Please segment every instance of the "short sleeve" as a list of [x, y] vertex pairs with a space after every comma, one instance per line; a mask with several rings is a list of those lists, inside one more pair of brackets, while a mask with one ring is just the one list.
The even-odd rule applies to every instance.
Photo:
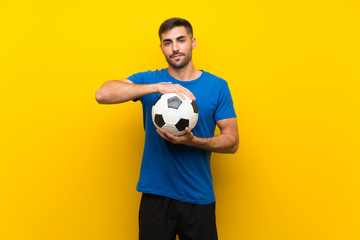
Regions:
[[148, 84], [152, 82], [152, 72], [150, 71], [146, 71], [144, 72], [140, 72], [132, 75], [127, 78], [127, 79], [131, 81], [135, 84]]
[[[135, 84], [148, 84], [152, 83], [153, 77], [152, 73], [151, 71], [147, 71], [145, 72], [140, 72], [132, 75], [127, 78], [129, 80]], [[142, 100], [142, 97], [135, 99], [132, 100], [135, 102], [139, 100]]]
[[220, 91], [216, 110], [215, 115], [215, 121], [217, 121], [223, 119], [236, 117], [235, 108], [234, 110], [233, 102], [230, 91], [227, 82]]

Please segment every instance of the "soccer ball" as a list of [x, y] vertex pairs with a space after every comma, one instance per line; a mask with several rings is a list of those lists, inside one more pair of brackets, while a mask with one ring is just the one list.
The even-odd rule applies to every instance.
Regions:
[[198, 120], [198, 109], [196, 103], [185, 95], [185, 100], [175, 93], [168, 93], [162, 95], [154, 104], [152, 108], [152, 119], [155, 126], [160, 130], [164, 129], [172, 134], [177, 136], [186, 134], [185, 129], [187, 127], [193, 130]]

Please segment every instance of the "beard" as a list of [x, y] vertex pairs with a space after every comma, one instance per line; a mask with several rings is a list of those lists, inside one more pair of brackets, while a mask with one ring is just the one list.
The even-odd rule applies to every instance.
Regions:
[[[191, 60], [192, 56], [192, 52], [191, 51], [187, 54], [186, 54], [178, 52], [173, 54], [169, 56], [167, 56], [165, 55], [166, 60], [171, 67], [178, 69], [180, 69], [186, 66]], [[177, 55], [179, 54], [183, 56], [185, 56], [181, 59], [177, 59], [177, 60], [172, 58], [172, 56]]]

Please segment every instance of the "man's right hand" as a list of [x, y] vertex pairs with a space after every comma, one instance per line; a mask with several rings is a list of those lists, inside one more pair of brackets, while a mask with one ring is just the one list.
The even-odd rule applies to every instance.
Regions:
[[164, 94], [169, 93], [175, 93], [179, 95], [182, 99], [186, 99], [185, 98], [184, 94], [192, 100], [194, 100], [196, 99], [194, 95], [193, 95], [191, 91], [184, 87], [179, 84], [174, 84], [160, 83], [158, 84], [157, 85], [157, 89], [158, 93]]

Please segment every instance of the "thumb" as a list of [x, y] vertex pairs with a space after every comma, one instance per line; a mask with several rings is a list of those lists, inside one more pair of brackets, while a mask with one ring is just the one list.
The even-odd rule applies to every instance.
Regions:
[[186, 127], [185, 130], [186, 134], [192, 134], [191, 129], [188, 127]]

